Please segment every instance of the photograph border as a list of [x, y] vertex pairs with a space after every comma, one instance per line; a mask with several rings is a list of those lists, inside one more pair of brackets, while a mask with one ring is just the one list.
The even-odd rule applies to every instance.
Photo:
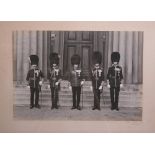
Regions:
[[[155, 22], [0, 22], [0, 31], [2, 35], [0, 37], [1, 45], [2, 43], [0, 56], [1, 60], [1, 75], [2, 81], [6, 81], [2, 85], [3, 90], [1, 90], [1, 107], [0, 111], [1, 115], [0, 120], [0, 131], [3, 132], [155, 132], [155, 127], [154, 120], [155, 116], [154, 111], [155, 107], [154, 102], [154, 90], [152, 86], [152, 81], [155, 79], [154, 74], [154, 53], [155, 49], [154, 45], [155, 35]], [[15, 121], [12, 119], [13, 113], [12, 109], [13, 103], [13, 79], [12, 56], [12, 39], [11, 35], [13, 30], [36, 30], [41, 30], [81, 30], [86, 31], [84, 30], [111, 31], [144, 31], [143, 66], [143, 121], [137, 122], [127, 121], [75, 121]]]

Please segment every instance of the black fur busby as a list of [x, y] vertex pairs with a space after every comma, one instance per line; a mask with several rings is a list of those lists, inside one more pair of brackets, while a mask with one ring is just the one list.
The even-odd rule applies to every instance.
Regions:
[[38, 65], [39, 59], [40, 58], [36, 55], [30, 55], [29, 57], [31, 65]]
[[97, 64], [97, 63], [101, 64], [102, 60], [102, 56], [100, 52], [98, 51], [94, 51], [96, 52], [93, 52], [92, 58], [93, 64]]
[[50, 56], [50, 65], [57, 64], [58, 66], [59, 62], [59, 55], [56, 53], [51, 53]]
[[118, 52], [112, 52], [111, 57], [112, 64], [114, 62], [119, 62], [120, 60], [120, 53]]
[[72, 65], [77, 64], [79, 65], [80, 63], [80, 56], [78, 54], [74, 54], [71, 58], [71, 63]]

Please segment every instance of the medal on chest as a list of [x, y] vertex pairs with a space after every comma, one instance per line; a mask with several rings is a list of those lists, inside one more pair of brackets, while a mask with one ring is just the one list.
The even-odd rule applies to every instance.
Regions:
[[35, 77], [38, 77], [39, 75], [39, 70], [34, 70]]
[[56, 80], [56, 75], [57, 77], [59, 73], [59, 69], [53, 69], [51, 72], [51, 76], [52, 80]]
[[116, 67], [114, 68], [116, 69], [114, 69], [116, 73], [117, 76], [120, 76], [120, 73], [121, 69]]
[[60, 69], [55, 69], [55, 73], [57, 77], [58, 76], [59, 70]]
[[102, 73], [102, 70], [101, 69], [97, 69], [93, 71], [93, 76], [94, 76], [97, 81], [100, 76], [101, 78]]
[[78, 77], [80, 77], [81, 73], [81, 70], [77, 70], [75, 71]]
[[99, 76], [100, 77], [101, 77], [102, 71], [101, 69], [98, 70]]

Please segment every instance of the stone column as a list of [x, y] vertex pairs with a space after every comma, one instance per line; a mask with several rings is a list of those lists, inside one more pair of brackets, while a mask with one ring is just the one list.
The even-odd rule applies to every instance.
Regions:
[[123, 74], [124, 76], [125, 74], [124, 75], [125, 71], [125, 60], [126, 54], [125, 56], [126, 46], [126, 32], [120, 32], [119, 43], [119, 50], [118, 50], [120, 54], [120, 62], [119, 63], [122, 68]]
[[47, 55], [47, 31], [43, 31], [43, 65], [42, 63], [43, 67], [43, 72], [46, 80], [47, 76], [47, 58], [48, 60]]
[[30, 64], [28, 59], [30, 50], [29, 42], [30, 44], [29, 39], [29, 31], [24, 31], [23, 34], [23, 56], [22, 54], [23, 58], [23, 62], [22, 60], [23, 66], [23, 79], [22, 79], [24, 83], [26, 80], [27, 73], [29, 69], [29, 64]]
[[106, 60], [104, 59], [105, 55], [105, 38], [104, 38], [105, 36], [105, 32], [101, 31], [102, 32], [98, 32], [98, 49], [100, 53], [101, 51], [102, 57], [102, 62], [103, 66], [104, 64], [103, 60]]
[[17, 34], [17, 81], [20, 82], [22, 81], [22, 75], [23, 71], [22, 68], [23, 70], [22, 66], [23, 62], [22, 57], [22, 40], [23, 34], [22, 36], [22, 31], [18, 31], [16, 32]]
[[37, 34], [37, 51], [39, 59], [39, 67], [42, 71], [43, 67], [43, 32], [42, 31], [38, 31]]
[[113, 32], [109, 31], [109, 33], [108, 37], [109, 35], [108, 40], [108, 67], [112, 66], [111, 65], [111, 54], [113, 51]]
[[16, 51], [17, 47], [16, 44], [17, 46], [17, 31], [13, 31], [12, 34], [12, 41], [13, 47], [12, 45], [13, 55], [13, 81], [16, 81], [17, 79], [17, 55]]
[[132, 69], [133, 65], [132, 62], [132, 58], [133, 44], [133, 32], [127, 32], [127, 37], [126, 52], [126, 60], [125, 58], [126, 64], [126, 68], [125, 72], [126, 76], [126, 83], [131, 84], [132, 82]]
[[133, 83], [138, 83], [138, 32], [133, 32]]
[[94, 38], [93, 42], [94, 48], [93, 46], [93, 51], [97, 51], [98, 49], [98, 37], [97, 32], [98, 31], [94, 32]]
[[143, 82], [143, 32], [138, 32], [138, 41], [139, 45], [138, 52], [139, 57], [138, 58], [138, 66], [139, 70], [138, 71], [138, 82], [141, 83]]
[[120, 50], [119, 49], [119, 32], [117, 31], [115, 32], [113, 32], [113, 52]]
[[59, 52], [60, 56], [60, 60], [59, 63], [61, 70], [62, 68], [62, 73], [64, 76], [63, 69], [63, 62], [64, 48], [64, 32], [60, 32], [60, 45], [59, 50], [60, 48], [60, 54]]
[[30, 31], [30, 54], [37, 54], [37, 32], [35, 31]]
[[101, 52], [102, 56], [102, 65], [104, 68], [104, 73], [105, 77], [104, 75], [105, 78], [107, 74], [108, 62], [108, 43], [109, 35], [108, 37], [109, 33], [105, 31], [100, 31], [102, 32], [98, 32], [99, 38], [99, 44], [98, 42], [99, 46], [99, 51]]
[[54, 40], [54, 51], [52, 52], [59, 53], [59, 32], [57, 31], [53, 32], [57, 35], [56, 36]]

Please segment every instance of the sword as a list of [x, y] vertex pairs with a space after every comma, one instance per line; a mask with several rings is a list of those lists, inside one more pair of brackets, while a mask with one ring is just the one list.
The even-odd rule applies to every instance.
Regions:
[[83, 108], [83, 86], [81, 87], [82, 91], [82, 110]]
[[104, 97], [103, 92], [103, 87], [102, 90], [102, 94], [103, 104], [105, 105]]
[[81, 86], [82, 92], [82, 110], [83, 108], [83, 88], [85, 80], [84, 78], [83, 83]]
[[41, 98], [41, 107], [42, 105], [42, 93], [41, 86], [40, 86]]

